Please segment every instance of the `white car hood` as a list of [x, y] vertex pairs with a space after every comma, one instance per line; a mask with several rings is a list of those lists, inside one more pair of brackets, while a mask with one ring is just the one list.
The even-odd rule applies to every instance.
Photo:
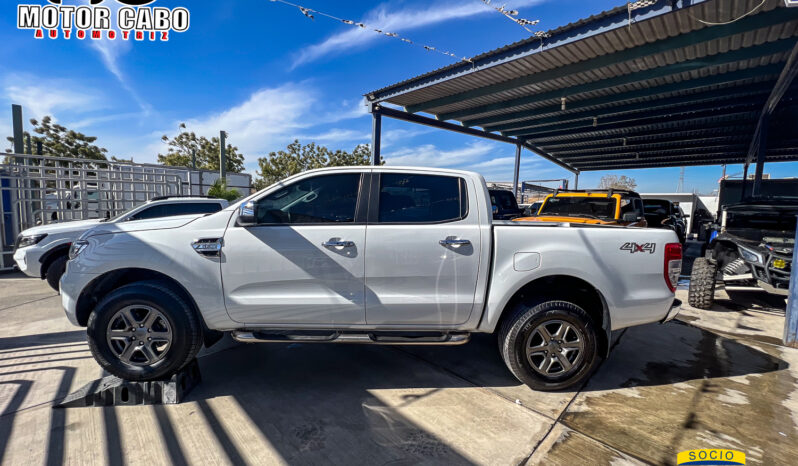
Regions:
[[101, 234], [122, 233], [127, 233], [139, 231], [167, 229], [179, 228], [205, 215], [184, 215], [182, 216], [177, 216], [153, 219], [146, 220], [126, 221], [111, 223], [102, 223], [88, 231], [83, 237], [93, 236]]
[[22, 232], [22, 236], [29, 236], [41, 234], [51, 234], [74, 233], [78, 234], [95, 226], [101, 223], [102, 219], [92, 219], [88, 220], [75, 221], [51, 224], [30, 228]]

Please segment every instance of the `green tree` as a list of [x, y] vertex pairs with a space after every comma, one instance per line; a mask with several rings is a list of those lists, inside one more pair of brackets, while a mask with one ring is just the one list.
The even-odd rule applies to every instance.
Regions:
[[600, 179], [599, 189], [625, 189], [634, 191], [637, 186], [635, 179], [624, 175], [620, 176], [616, 175], [605, 175]]
[[[219, 137], [214, 137], [209, 140], [203, 136], [198, 136], [193, 132], [182, 132], [175, 137], [170, 139], [167, 135], [162, 136], [162, 141], [168, 145], [167, 154], [158, 154], [158, 162], [164, 165], [186, 167], [191, 167], [192, 151], [196, 151], [196, 161], [198, 169], [218, 171], [220, 167], [220, 141]], [[244, 171], [244, 156], [238, 152], [238, 147], [226, 144], [226, 171], [233, 173], [238, 173]], [[181, 124], [180, 128], [185, 128], [185, 124]]]
[[[99, 160], [106, 160], [107, 149], [92, 144], [98, 139], [70, 129], [52, 122], [52, 116], [44, 116], [40, 122], [35, 119], [30, 120], [35, 135], [27, 132], [24, 133], [24, 139], [27, 144], [27, 136], [30, 134], [32, 148], [35, 152], [38, 142], [42, 144], [44, 155], [60, 157], [79, 158]], [[8, 141], [13, 143], [13, 137], [7, 137]], [[6, 153], [12, 153], [13, 149], [6, 149]]]
[[208, 196], [221, 199], [224, 199], [228, 201], [232, 201], [241, 197], [238, 190], [234, 189], [228, 189], [226, 183], [220, 178], [210, 187], [208, 192]]
[[283, 150], [269, 153], [267, 157], [258, 158], [259, 168], [254, 185], [257, 189], [261, 189], [290, 176], [308, 170], [326, 167], [341, 166], [350, 166], [369, 165], [371, 161], [371, 151], [369, 145], [362, 144], [355, 147], [352, 153], [340, 150], [333, 150], [312, 143], [303, 145], [296, 139]]

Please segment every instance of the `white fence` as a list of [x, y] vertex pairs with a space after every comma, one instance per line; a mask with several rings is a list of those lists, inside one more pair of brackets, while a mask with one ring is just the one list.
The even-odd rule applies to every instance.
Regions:
[[[205, 195], [219, 177], [219, 173], [178, 167], [31, 155], [9, 154], [0, 166], [0, 230], [2, 237], [0, 256], [0, 270], [10, 270], [14, 265], [12, 256], [16, 237], [21, 231], [34, 226], [51, 223], [96, 218], [106, 218], [114, 216], [155, 197], [171, 195]], [[236, 189], [243, 195], [248, 195], [251, 184], [251, 176], [244, 174], [227, 174], [227, 187]]]

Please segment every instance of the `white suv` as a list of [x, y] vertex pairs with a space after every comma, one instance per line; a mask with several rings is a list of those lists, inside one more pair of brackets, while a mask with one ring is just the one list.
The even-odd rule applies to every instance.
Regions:
[[166, 217], [191, 215], [192, 216], [210, 214], [221, 210], [228, 206], [227, 200], [198, 197], [158, 197], [110, 219], [96, 219], [50, 224], [31, 228], [24, 231], [17, 237], [14, 258], [20, 270], [29, 276], [45, 279], [54, 290], [59, 291], [59, 281], [65, 270], [69, 249], [73, 241], [86, 231], [103, 223], [114, 223], [136, 221]]

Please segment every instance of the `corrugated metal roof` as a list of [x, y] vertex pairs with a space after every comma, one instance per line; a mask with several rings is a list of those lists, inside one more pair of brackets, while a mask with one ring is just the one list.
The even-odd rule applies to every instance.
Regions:
[[[596, 169], [582, 160], [558, 153], [563, 142], [573, 140], [571, 151], [609, 137], [645, 138], [649, 133], [678, 133], [688, 129], [708, 128], [705, 136], [724, 137], [719, 121], [738, 123], [750, 133], [767, 96], [766, 88], [774, 82], [796, 42], [798, 34], [798, 8], [785, 9], [782, 0], [767, 0], [758, 8], [761, 0], [659, 0], [650, 6], [629, 11], [625, 5], [550, 31], [547, 39], [533, 37], [474, 57], [471, 63], [457, 63], [367, 94], [370, 101], [404, 106], [408, 111], [430, 113], [442, 120], [451, 120], [522, 138], [552, 157], [580, 169]], [[790, 129], [777, 126], [769, 133], [774, 141], [773, 157], [798, 159], [798, 144], [789, 139]], [[663, 166], [696, 162], [699, 153], [655, 160]], [[787, 95], [779, 110], [789, 116], [796, 111], [793, 96]], [[742, 112], [739, 105], [728, 105], [729, 99], [745, 98], [751, 107]], [[732, 159], [735, 144], [726, 144]], [[649, 124], [633, 124], [636, 117]], [[651, 151], [659, 146], [641, 144]], [[605, 151], [609, 160], [613, 151]], [[716, 158], [702, 158], [714, 163]], [[655, 162], [650, 156], [645, 163]]]

